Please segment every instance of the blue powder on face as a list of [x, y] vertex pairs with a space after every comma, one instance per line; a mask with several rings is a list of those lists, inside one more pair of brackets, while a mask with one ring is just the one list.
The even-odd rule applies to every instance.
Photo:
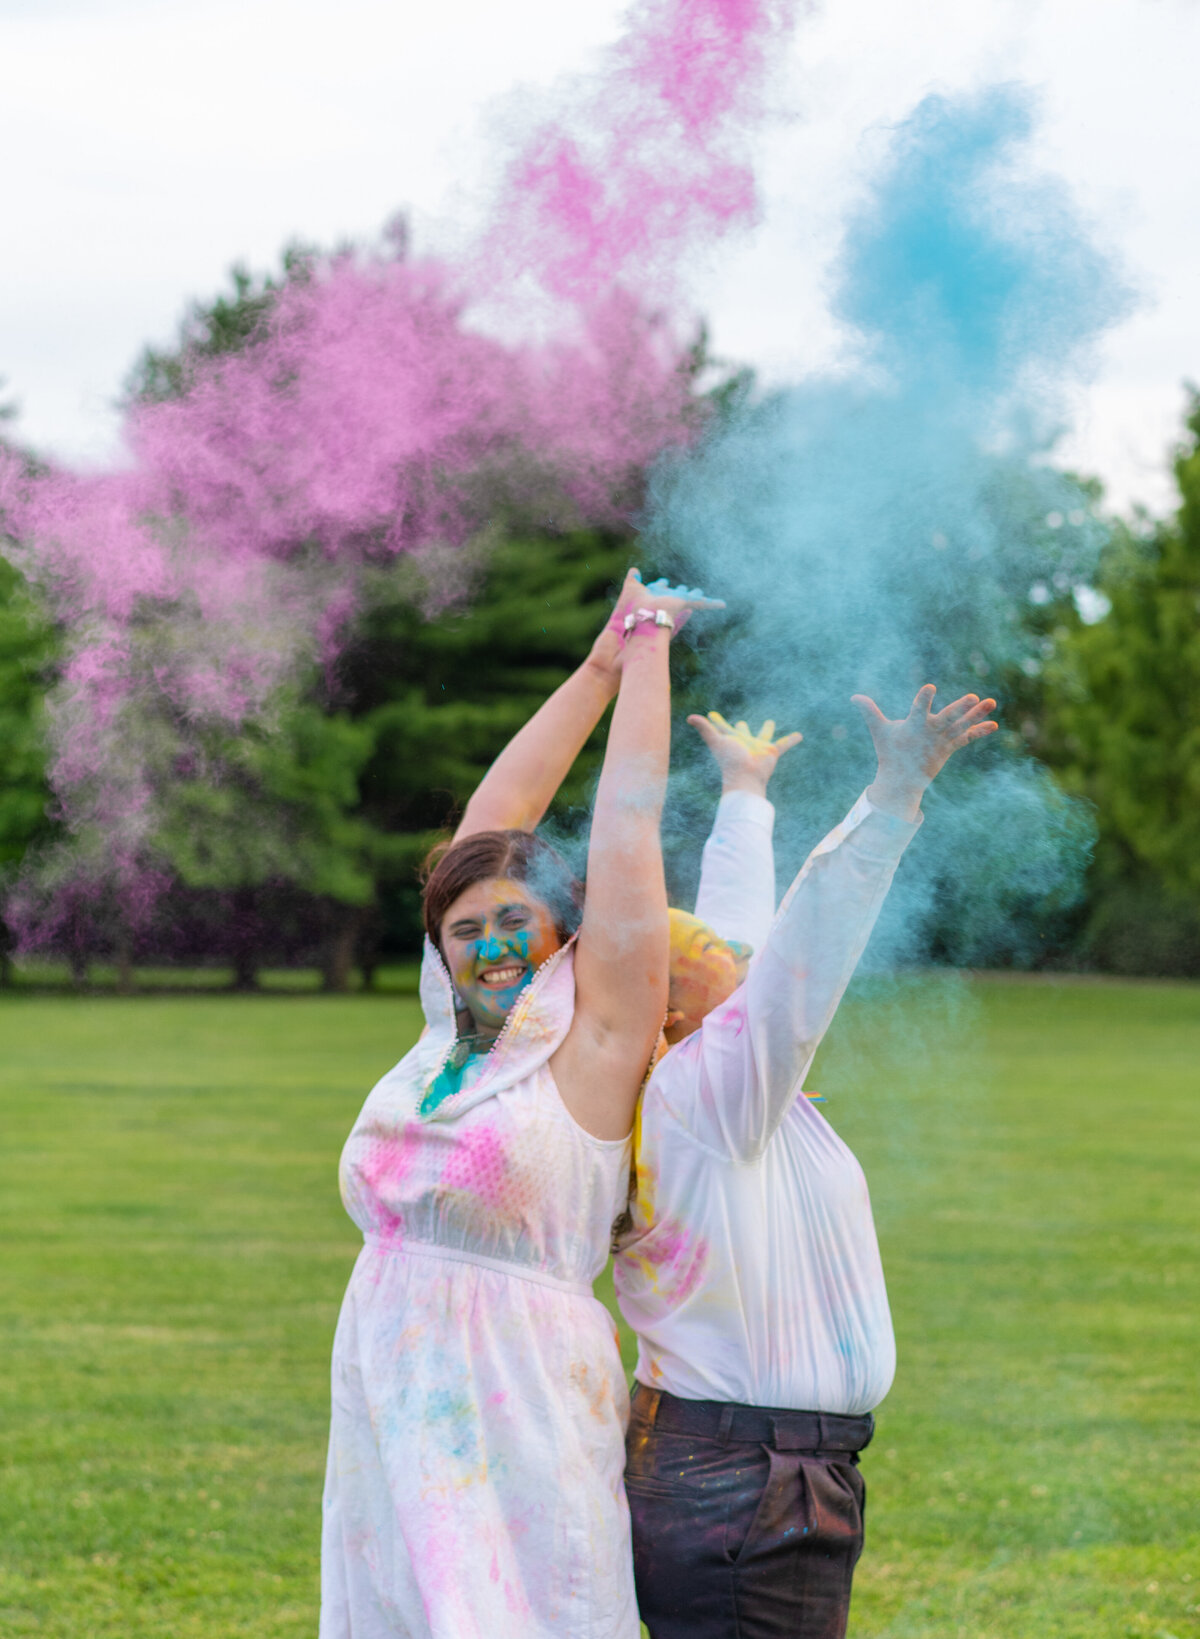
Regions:
[[[833, 297], [834, 313], [858, 335], [854, 373], [811, 380], [735, 408], [699, 452], [660, 466], [652, 485], [646, 524], [659, 564], [731, 601], [728, 632], [703, 640], [705, 701], [728, 715], [770, 716], [806, 735], [776, 776], [781, 867], [789, 871], [873, 775], [874, 759], [850, 694], [869, 693], [889, 716], [903, 716], [921, 682], [937, 682], [941, 706], [965, 691], [998, 695], [1004, 733], [955, 757], [926, 798], [924, 835], [905, 862], [873, 946], [876, 962], [932, 954], [958, 962], [1027, 961], [1035, 955], [1045, 914], [1077, 897], [1090, 843], [1090, 820], [1023, 751], [998, 685], [1009, 668], [1039, 663], [1038, 641], [1020, 618], [1035, 585], [1087, 581], [1106, 534], [1081, 486], [1045, 464], [1074, 388], [1089, 373], [1099, 336], [1129, 308], [1128, 291], [1080, 218], [1063, 184], [1032, 172], [1026, 151], [1033, 118], [1026, 93], [1004, 86], [964, 99], [928, 98], [895, 133], [865, 203], [848, 224]], [[711, 786], [704, 752], [680, 736], [682, 800], [672, 812], [691, 852], [703, 807], [688, 794]]]

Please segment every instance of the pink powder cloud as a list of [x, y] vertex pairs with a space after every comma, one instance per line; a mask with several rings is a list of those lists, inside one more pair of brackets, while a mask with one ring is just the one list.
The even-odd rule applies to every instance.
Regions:
[[[514, 135], [483, 239], [456, 264], [408, 259], [393, 242], [374, 252], [318, 258], [281, 290], [255, 340], [235, 354], [192, 360], [181, 396], [131, 407], [126, 424], [127, 466], [103, 473], [28, 472], [17, 457], [0, 452], [0, 526], [67, 631], [67, 658], [52, 709], [51, 779], [74, 839], [114, 827], [109, 879], [127, 881], [141, 862], [147, 894], [160, 882], [150, 865], [162, 768], [154, 768], [146, 724], [168, 716], [186, 764], [188, 735], [213, 722], [238, 726], [268, 714], [278, 688], [312, 661], [332, 662], [355, 610], [362, 569], [405, 553], [460, 545], [487, 524], [501, 495], [555, 493], [590, 522], [618, 522], [637, 501], [639, 475], [664, 451], [693, 437], [700, 422], [686, 366], [692, 324], [662, 317], [665, 302], [677, 310], [685, 261], [705, 243], [754, 218], [756, 200], [748, 133], [760, 115], [771, 69], [797, 8], [791, 0], [636, 0], [621, 38], [589, 81], [572, 84], [557, 113]], [[531, 282], [553, 300], [554, 320], [519, 345], [484, 334], [475, 320], [487, 305], [518, 296]], [[52, 858], [22, 903], [28, 940], [55, 922], [53, 882], [105, 880], [102, 846], [84, 874]]]

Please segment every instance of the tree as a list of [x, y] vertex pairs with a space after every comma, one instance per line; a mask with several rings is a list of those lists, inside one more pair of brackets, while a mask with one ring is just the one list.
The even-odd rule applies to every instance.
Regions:
[[1084, 940], [1093, 959], [1119, 970], [1200, 974], [1200, 393], [1194, 393], [1174, 468], [1182, 504], [1171, 519], [1150, 527], [1117, 528], [1097, 582], [1108, 611], [1091, 625], [1079, 620], [1063, 629], [1048, 675], [1047, 749], [1068, 789], [1085, 794], [1096, 807], [1100, 833], [1095, 866], [1093, 910]]
[[181, 324], [176, 346], [164, 349], [146, 346], [125, 381], [125, 398], [128, 403], [161, 400], [177, 396], [187, 389], [193, 368], [199, 361], [239, 350], [254, 339], [270, 312], [279, 291], [289, 280], [305, 278], [316, 252], [297, 241], [284, 250], [281, 275], [254, 276], [240, 263], [230, 269], [231, 292], [218, 294], [210, 303], [192, 301]]
[[[632, 555], [631, 537], [618, 531], [499, 533], [474, 548], [467, 583], [461, 583], [462, 560], [456, 563], [457, 599], [446, 604], [434, 563], [403, 560], [369, 579], [365, 610], [337, 671], [336, 693], [354, 721], [369, 730], [372, 749], [361, 776], [359, 813], [380, 841], [375, 851], [380, 907], [374, 948], [413, 951], [419, 944], [421, 923], [415, 869], [433, 842], [444, 833], [507, 740], [588, 652]], [[598, 734], [581, 757], [553, 810], [552, 821], [567, 829], [587, 804], [598, 768], [602, 742]]]
[[[489, 470], [491, 526], [462, 547], [373, 562], [359, 577], [359, 604], [331, 679], [314, 678], [268, 730], [274, 761], [253, 726], [226, 736], [184, 775], [169, 796], [158, 849], [189, 892], [234, 895], [238, 908], [227, 924], [242, 931], [235, 959], [244, 984], [253, 970], [257, 901], [286, 885], [325, 904], [335, 956], [327, 958], [327, 978], [337, 984], [356, 942], [370, 969], [381, 949], [412, 951], [419, 944], [420, 920], [415, 868], [436, 837], [443, 832], [507, 739], [586, 653], [631, 556], [631, 531], [587, 528], [547, 473], [533, 483]], [[314, 252], [289, 251], [280, 275], [257, 279], [235, 269], [232, 292], [190, 309], [174, 350], [146, 351], [127, 384], [132, 404], [183, 395], [202, 361], [251, 347], [265, 335], [274, 306], [289, 286], [313, 276]], [[586, 752], [558, 805], [560, 815], [585, 803], [598, 758]], [[696, 398], [697, 417], [747, 387], [721, 365], [709, 404]], [[316, 763], [296, 762], [302, 743], [313, 744], [313, 715], [324, 716], [331, 736]], [[711, 368], [703, 333], [679, 365], [689, 383]], [[330, 775], [321, 806], [313, 784], [320, 766]]]
[[326, 988], [344, 989], [353, 955], [353, 933], [359, 914], [373, 900], [373, 836], [368, 822], [356, 814], [358, 777], [371, 747], [370, 731], [302, 697], [281, 701], [278, 722], [205, 737], [204, 759], [179, 772], [164, 788], [161, 817], [153, 835], [153, 848], [185, 890], [207, 891], [227, 905], [227, 946], [234, 962], [236, 987], [252, 988], [263, 945], [254, 895], [284, 885], [311, 901], [321, 938]]
[[[429, 847], [447, 831], [493, 758], [538, 705], [586, 655], [631, 555], [630, 539], [618, 534], [541, 532], [514, 538], [500, 534], [470, 549], [468, 579], [455, 558], [455, 601], [448, 603], [439, 563], [407, 558], [370, 573], [363, 586], [363, 605], [332, 678], [314, 674], [278, 700], [271, 718], [179, 742], [161, 705], [140, 699], [135, 732], [143, 743], [159, 743], [156, 817], [146, 867], [167, 872], [173, 883], [141, 942], [167, 952], [221, 952], [234, 962], [236, 986], [249, 989], [266, 954], [295, 959], [317, 949], [328, 989], [344, 989], [357, 956], [370, 979], [383, 953], [412, 955], [422, 938], [417, 870]], [[566, 838], [587, 804], [601, 754], [598, 734], [561, 792], [554, 815]]]
[[[44, 695], [54, 659], [55, 645], [53, 629], [16, 569], [0, 557], [0, 892], [7, 888], [30, 847], [51, 832], [51, 795], [46, 777], [46, 758], [42, 719]], [[8, 978], [10, 937], [6, 924], [0, 919], [0, 985]]]
[[[618, 522], [641, 503], [645, 465], [747, 387], [744, 378], [721, 381], [705, 401], [694, 385], [709, 365], [704, 337], [683, 349], [664, 320], [618, 292], [569, 340], [514, 347], [463, 322], [463, 298], [434, 264], [408, 262], [397, 237], [384, 254], [295, 250], [265, 279], [235, 269], [231, 291], [189, 309], [174, 348], [146, 351], [126, 385], [136, 471], [11, 485], [11, 528], [67, 612], [63, 686], [53, 708], [64, 838], [22, 882], [25, 925], [49, 947], [113, 954], [127, 983], [136, 955], [172, 949], [176, 928], [192, 927], [206, 955], [221, 943], [247, 986], [269, 944], [309, 954], [319, 933], [328, 984], [343, 983], [355, 946], [369, 929], [410, 946], [418, 928], [411, 868], [516, 727], [585, 653], [630, 556], [630, 533]], [[587, 758], [563, 803], [586, 795]]]

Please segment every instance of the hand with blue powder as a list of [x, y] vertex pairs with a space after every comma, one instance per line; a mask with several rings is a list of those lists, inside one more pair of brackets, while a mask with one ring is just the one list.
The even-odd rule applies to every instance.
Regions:
[[678, 632], [695, 610], [720, 610], [726, 606], [722, 600], [708, 598], [700, 588], [674, 587], [663, 577], [645, 585], [638, 569], [634, 567], [628, 571], [609, 620], [593, 646], [588, 662], [612, 677], [614, 690], [620, 673], [620, 665], [626, 639], [625, 620], [628, 614], [644, 609], [654, 611], [661, 609], [671, 616], [673, 627], [672, 635]]
[[895, 720], [887, 719], [874, 701], [863, 694], [851, 698], [862, 714], [872, 738], [878, 758], [878, 772], [866, 795], [876, 807], [910, 822], [917, 820], [924, 791], [956, 750], [996, 731], [998, 723], [986, 720], [997, 704], [993, 698], [981, 700], [974, 694], [966, 694], [935, 713], [932, 709], [936, 686], [928, 683], [919, 690], [906, 718]]
[[636, 611], [662, 611], [671, 617], [673, 624], [672, 636], [678, 633], [694, 611], [725, 609], [724, 600], [710, 598], [699, 587], [673, 586], [664, 578], [659, 578], [642, 589], [635, 599]]
[[675, 632], [694, 609], [723, 609], [723, 602], [706, 598], [699, 589], [673, 588], [663, 579], [646, 586], [637, 568], [628, 571], [611, 615], [585, 660], [557, 689], [501, 752], [468, 802], [454, 840], [462, 840], [481, 831], [504, 829], [534, 831], [591, 733], [618, 692], [629, 637], [625, 630], [625, 616], [640, 609], [663, 609], [671, 616]]
[[710, 711], [707, 716], [691, 715], [686, 721], [699, 732], [721, 771], [723, 794], [738, 790], [750, 791], [765, 797], [767, 786], [783, 753], [802, 741], [802, 735], [797, 731], [775, 739], [776, 726], [773, 720], [766, 720], [756, 735], [743, 719], [732, 725], [718, 712]]

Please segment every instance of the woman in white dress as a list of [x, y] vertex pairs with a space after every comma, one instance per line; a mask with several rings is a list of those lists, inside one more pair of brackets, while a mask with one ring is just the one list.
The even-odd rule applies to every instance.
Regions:
[[[612, 1323], [591, 1292], [627, 1189], [633, 1108], [666, 1011], [668, 934], [659, 827], [669, 748], [668, 646], [674, 623], [706, 599], [641, 584], [634, 573], [588, 663], [559, 690], [499, 759], [426, 885], [426, 943], [420, 987], [427, 1027], [420, 1041], [371, 1092], [341, 1157], [342, 1198], [365, 1238], [341, 1311], [333, 1352], [331, 1433], [323, 1517], [321, 1639], [637, 1639], [628, 1516], [622, 1487], [627, 1396]], [[493, 794], [537, 787], [539, 746], [566, 736], [613, 692], [617, 699], [591, 826], [586, 907], [559, 856], [523, 829], [497, 831]]]

